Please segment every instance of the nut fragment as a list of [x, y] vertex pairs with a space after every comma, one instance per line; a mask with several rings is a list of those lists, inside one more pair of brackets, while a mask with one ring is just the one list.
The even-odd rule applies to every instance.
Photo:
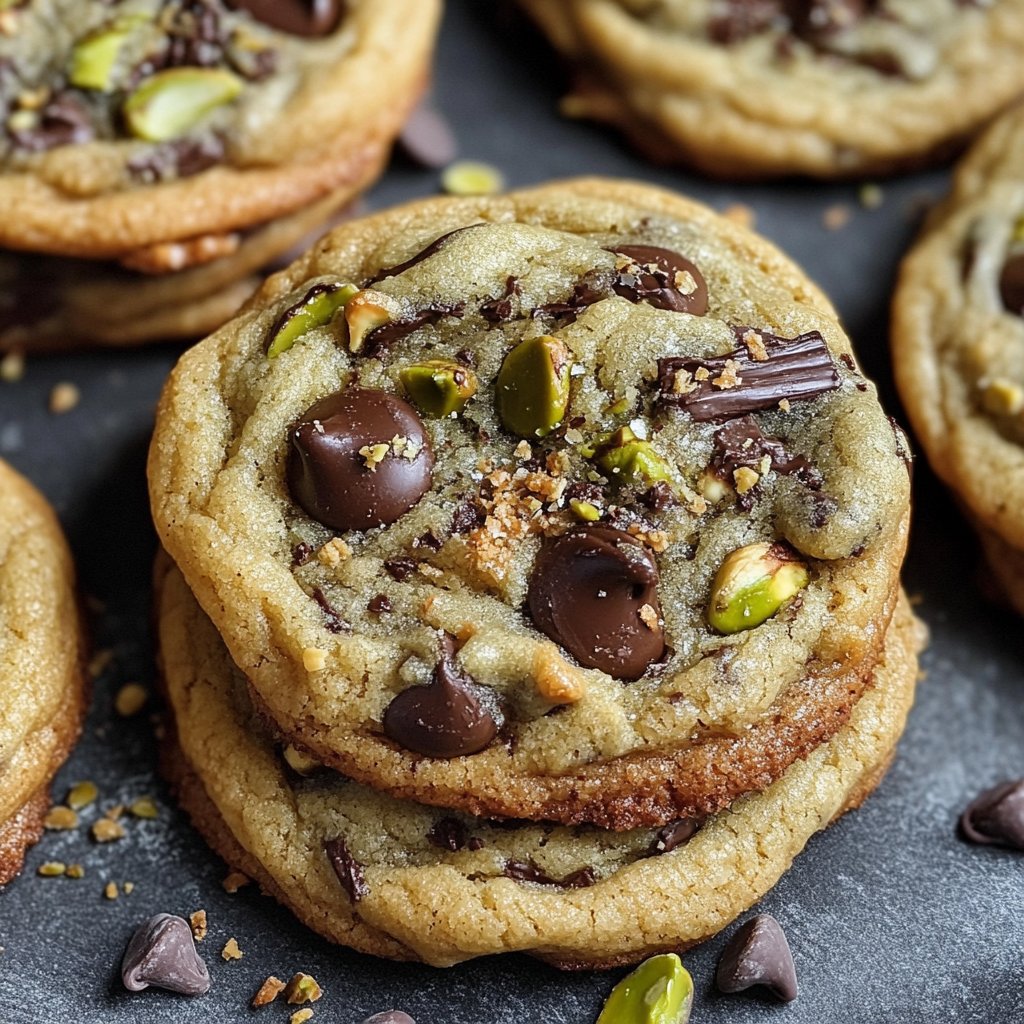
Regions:
[[249, 877], [242, 872], [232, 871], [225, 878], [222, 883], [222, 888], [229, 894], [233, 894], [250, 883]]
[[313, 1016], [313, 1010], [308, 1008], [295, 1011], [289, 1018], [289, 1024], [306, 1024]]
[[72, 50], [68, 81], [78, 88], [106, 92], [112, 91], [114, 71], [121, 51], [137, 26], [145, 22], [145, 18], [136, 17], [131, 18], [126, 17], [117, 20], [113, 25], [95, 32], [79, 41]]
[[134, 801], [129, 808], [130, 813], [135, 817], [143, 819], [157, 819], [159, 812], [156, 802], [150, 797], [141, 797]]
[[49, 830], [68, 830], [77, 827], [79, 820], [77, 813], [66, 806], [56, 805], [48, 812], [43, 821], [44, 827]]
[[808, 570], [785, 545], [764, 542], [748, 545], [733, 551], [725, 558], [714, 579], [707, 613], [708, 623], [721, 634], [732, 634], [756, 627], [775, 614], [810, 582]]
[[283, 756], [290, 768], [298, 774], [304, 777], [308, 776], [323, 766], [321, 762], [299, 750], [289, 743], [283, 750]]
[[390, 321], [391, 314], [382, 301], [385, 297], [379, 293], [369, 290], [363, 290], [358, 292], [349, 299], [345, 307], [345, 320], [348, 330], [348, 340], [349, 350], [354, 353], [361, 352], [370, 333]]
[[196, 941], [201, 941], [206, 937], [208, 929], [207, 913], [203, 908], [192, 913], [189, 918], [190, 925], [193, 936]]
[[98, 788], [90, 781], [83, 781], [73, 785], [69, 792], [66, 802], [69, 807], [74, 810], [80, 810], [94, 802], [98, 796]]
[[268, 976], [251, 1001], [251, 1007], [258, 1008], [267, 1005], [274, 1001], [285, 990], [285, 983], [274, 976]]
[[608, 998], [596, 1024], [687, 1024], [690, 1018], [694, 992], [692, 979], [676, 954], [665, 954], [650, 958], [615, 986]]
[[557, 427], [567, 413], [570, 396], [571, 364], [570, 352], [563, 342], [553, 336], [546, 335], [522, 340], [505, 358], [496, 380], [496, 400], [499, 417], [506, 429], [520, 437], [529, 438], [545, 436]]
[[314, 1002], [320, 999], [323, 991], [313, 977], [299, 971], [290, 979], [285, 990], [285, 994], [288, 1004], [299, 1005], [309, 1002]]
[[125, 837], [126, 833], [123, 827], [119, 822], [107, 817], [98, 820], [92, 825], [91, 832], [96, 842], [103, 843], [119, 840]]
[[52, 414], [59, 415], [71, 411], [79, 404], [81, 395], [77, 386], [70, 382], [59, 382], [52, 388], [49, 399], [49, 410]]
[[505, 184], [503, 176], [499, 170], [488, 164], [476, 161], [459, 161], [449, 166], [443, 173], [441, 179], [442, 189], [449, 194], [459, 196], [480, 196], [493, 195], [503, 190]]
[[578, 701], [585, 695], [586, 683], [581, 673], [567, 662], [560, 654], [554, 644], [548, 643], [538, 645], [533, 656], [532, 673], [533, 679], [538, 692], [544, 699], [554, 704], [570, 704]]
[[307, 672], [316, 672], [323, 671], [326, 666], [326, 652], [320, 648], [308, 647], [303, 650], [302, 655], [303, 665]]
[[586, 446], [582, 450], [583, 454], [594, 461], [603, 471], [616, 480], [650, 486], [658, 482], [673, 483], [675, 476], [671, 466], [655, 449], [651, 442], [640, 438], [630, 426], [624, 426], [598, 439], [596, 444]]
[[477, 389], [477, 377], [471, 370], [460, 364], [446, 360], [429, 360], [404, 367], [399, 374], [402, 384], [413, 403], [425, 414], [434, 418], [448, 417], [461, 411]]
[[226, 961], [236, 961], [242, 959], [244, 954], [239, 947], [236, 939], [233, 937], [228, 939], [221, 952], [221, 957]]
[[274, 358], [291, 349], [297, 340], [314, 329], [325, 326], [331, 322], [338, 310], [344, 308], [359, 290], [353, 284], [321, 283], [312, 287], [301, 300], [284, 311], [272, 328], [267, 348], [268, 358]]
[[42, 863], [37, 869], [37, 875], [44, 877], [59, 877], [64, 875], [67, 869], [65, 864], [61, 862], [50, 861]]
[[127, 99], [123, 108], [124, 119], [132, 134], [140, 139], [153, 142], [169, 141], [184, 135], [215, 109], [234, 100], [242, 90], [244, 81], [230, 71], [214, 68], [180, 67], [163, 70], [144, 80]]

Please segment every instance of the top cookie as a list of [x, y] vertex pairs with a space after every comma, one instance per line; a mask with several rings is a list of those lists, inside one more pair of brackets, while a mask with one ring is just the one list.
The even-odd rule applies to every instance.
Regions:
[[712, 174], [746, 177], [797, 172], [826, 177], [889, 172], [930, 160], [966, 137], [1024, 90], [1024, 0], [976, 3], [959, 0], [652, 0], [520, 0], [559, 49], [583, 68], [577, 88], [565, 104], [568, 112], [613, 122], [659, 159], [687, 161]]
[[828, 301], [772, 246], [696, 204], [648, 187], [597, 180], [572, 182], [489, 200], [431, 200], [342, 226], [266, 287], [237, 319], [184, 356], [164, 391], [150, 457], [151, 497], [159, 534], [252, 685], [257, 702], [291, 739], [352, 776], [415, 799], [493, 815], [596, 822], [618, 828], [709, 812], [770, 781], [838, 728], [868, 681], [895, 602], [909, 487], [902, 444], [854, 362]]
[[108, 257], [154, 243], [231, 230], [278, 218], [335, 190], [358, 187], [373, 173], [424, 83], [440, 5], [436, 0], [326, 0], [314, 4], [301, 0], [118, 0], [102, 4], [73, 0], [31, 0], [0, 11], [0, 94], [7, 130], [0, 144], [4, 174], [0, 178], [0, 245], [87, 257]]

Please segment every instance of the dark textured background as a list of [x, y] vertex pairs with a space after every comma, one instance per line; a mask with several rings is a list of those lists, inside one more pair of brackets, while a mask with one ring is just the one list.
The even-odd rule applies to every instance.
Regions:
[[[147, 714], [125, 722], [112, 713], [113, 694], [125, 681], [152, 681], [147, 584], [153, 546], [143, 481], [144, 455], [157, 394], [177, 351], [161, 349], [32, 359], [21, 383], [0, 385], [0, 454], [33, 479], [57, 506], [77, 556], [85, 591], [106, 605], [95, 624], [96, 644], [114, 649], [114, 664], [101, 680], [83, 741], [55, 785], [60, 799], [71, 782], [89, 777], [102, 788], [102, 807], [152, 793], [162, 804], [158, 821], [129, 821], [127, 839], [101, 847], [77, 833], [50, 833], [30, 855], [24, 875], [0, 895], [0, 1024], [71, 1020], [85, 1024], [185, 1024], [247, 1020], [249, 1000], [266, 975], [308, 971], [324, 986], [315, 1021], [355, 1024], [372, 1011], [401, 1006], [424, 1024], [505, 1024], [533, 1021], [591, 1024], [615, 978], [605, 975], [564, 976], [523, 956], [494, 959], [445, 971], [382, 962], [330, 947], [251, 888], [228, 897], [219, 886], [226, 870], [191, 831], [154, 772], [155, 746]], [[1024, 1022], [1024, 860], [1018, 855], [963, 845], [954, 835], [956, 813], [978, 789], [1024, 770], [1024, 681], [1020, 621], [984, 601], [971, 534], [923, 465], [917, 465], [916, 522], [906, 581], [933, 633], [919, 698], [893, 770], [864, 809], [817, 838], [763, 903], [787, 929], [799, 970], [801, 998], [787, 1008], [745, 997], [718, 997], [710, 990], [721, 937], [684, 957], [699, 990], [695, 1022], [861, 1023]], [[800, 260], [833, 296], [868, 369], [895, 410], [887, 358], [887, 310], [896, 262], [912, 236], [923, 202], [943, 192], [945, 171], [884, 183], [884, 205], [873, 212], [859, 207], [857, 186], [800, 183], [748, 187], [714, 184], [681, 172], [649, 168], [603, 130], [558, 119], [561, 72], [540, 41], [489, 3], [452, 0], [440, 44], [437, 101], [456, 127], [464, 154], [502, 167], [513, 186], [582, 173], [635, 176], [693, 194], [720, 208], [739, 201], [756, 209], [759, 229]], [[128, 995], [119, 986], [116, 967], [134, 924], [158, 910], [186, 914], [201, 906], [209, 912], [210, 936], [201, 946], [215, 981], [208, 997], [192, 1000], [156, 992]], [[436, 174], [397, 164], [370, 197], [374, 207], [437, 191]], [[49, 391], [60, 380], [74, 381], [83, 392], [80, 406], [59, 418], [46, 411]], [[86, 865], [83, 880], [37, 878], [36, 867], [49, 858]], [[822, 213], [835, 203], [848, 206], [853, 217], [842, 231], [825, 230]], [[109, 903], [101, 893], [107, 880], [136, 882], [135, 892]], [[225, 964], [217, 954], [231, 935], [246, 953], [243, 961]], [[258, 1014], [265, 1021], [287, 1021], [285, 1006], [276, 1003]]]

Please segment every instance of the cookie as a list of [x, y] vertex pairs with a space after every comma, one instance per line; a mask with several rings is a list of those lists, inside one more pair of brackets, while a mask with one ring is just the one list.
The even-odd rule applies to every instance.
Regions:
[[69, 551], [53, 512], [29, 483], [0, 461], [0, 886], [11, 880], [20, 871], [26, 847], [38, 840], [42, 830], [42, 818], [49, 806], [49, 782], [67, 756], [79, 733], [85, 705], [84, 644], [74, 586], [74, 572]]
[[303, 778], [292, 770], [248, 702], [247, 685], [177, 571], [172, 570], [158, 581], [158, 615], [163, 677], [174, 722], [164, 760], [180, 800], [213, 848], [327, 938], [373, 954], [445, 966], [492, 953], [526, 951], [563, 968], [607, 967], [632, 962], [659, 951], [678, 951], [712, 936], [766, 893], [813, 834], [862, 801], [878, 783], [891, 758], [912, 699], [920, 635], [905, 601], [901, 601], [871, 688], [846, 724], [830, 741], [793, 766], [763, 793], [748, 796], [708, 820], [618, 833], [595, 828], [484, 821], [391, 798], [321, 767]]
[[[165, 265], [127, 266], [117, 262], [0, 252], [0, 280], [3, 284], [0, 315], [0, 351], [38, 352], [92, 345], [117, 346], [202, 337], [226, 322], [260, 285], [267, 269], [286, 265], [331, 225], [343, 219], [350, 205], [348, 195], [330, 196], [286, 217], [223, 237], [223, 244], [165, 243], [160, 249]], [[171, 269], [179, 262], [185, 264], [182, 269]]]
[[253, 688], [254, 701], [288, 740], [341, 771], [395, 795], [490, 816], [596, 823], [621, 830], [709, 813], [770, 782], [840, 728], [870, 681], [896, 601], [910, 490], [903, 442], [860, 373], [828, 301], [770, 244], [691, 201], [645, 186], [590, 179], [495, 198], [428, 200], [344, 225], [263, 288], [239, 317], [182, 357], [161, 398], [149, 466], [152, 509], [159, 535]]
[[901, 268], [893, 309], [892, 344], [896, 381], [910, 420], [935, 472], [950, 487], [978, 529], [998, 579], [1017, 608], [1024, 613], [1024, 598], [1017, 570], [1024, 559], [1024, 321], [1024, 106], [1012, 109], [986, 133], [958, 166], [950, 196], [934, 211]]
[[7, 10], [0, 40], [0, 61], [9, 71], [0, 82], [0, 98], [8, 131], [0, 142], [0, 246], [90, 259], [151, 258], [150, 247], [226, 235], [288, 216], [332, 193], [355, 194], [376, 176], [395, 136], [424, 88], [440, 7], [438, 0], [364, 0], [269, 4], [250, 0], [141, 0], [115, 5], [63, 0], [33, 0]]
[[825, 177], [888, 173], [939, 159], [1024, 91], [1024, 69], [1018, 57], [1024, 44], [1024, 1], [1008, 0], [988, 5], [946, 0], [664, 0], [639, 4], [631, 0], [520, 0], [557, 49], [578, 68], [578, 84], [562, 105], [567, 114], [610, 122], [625, 132], [641, 149], [660, 161], [688, 163], [708, 173], [731, 177], [759, 177], [797, 173]]

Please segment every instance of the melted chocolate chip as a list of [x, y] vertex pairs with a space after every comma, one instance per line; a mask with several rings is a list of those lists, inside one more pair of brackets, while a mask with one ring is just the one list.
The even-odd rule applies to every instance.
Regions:
[[682, 819], [665, 826], [658, 832], [652, 844], [650, 852], [652, 856], [669, 853], [688, 842], [700, 829], [702, 822], [696, 819]]
[[134, 179], [149, 184], [191, 176], [218, 164], [223, 160], [225, 152], [223, 140], [217, 135], [194, 139], [182, 139], [167, 143], [146, 151], [143, 155], [132, 158], [128, 165], [129, 172]]
[[[786, 340], [762, 330], [737, 326], [734, 331], [740, 340], [752, 332], [763, 342], [768, 359], [755, 360], [746, 344], [722, 356], [699, 359], [688, 357], [668, 357], [659, 360], [660, 402], [680, 407], [698, 422], [722, 421], [777, 406], [782, 399], [791, 402], [812, 399], [839, 388], [841, 381], [831, 354], [821, 334], [816, 331]], [[735, 372], [731, 377], [725, 373], [730, 368]]]
[[391, 345], [424, 326], [434, 324], [449, 316], [461, 319], [465, 312], [465, 303], [450, 304], [434, 303], [405, 317], [390, 321], [375, 329], [366, 336], [365, 345], [365, 355], [372, 357], [379, 358]]
[[396, 558], [387, 560], [383, 564], [384, 568], [396, 582], [403, 582], [409, 579], [417, 570], [418, 561], [412, 558]]
[[604, 671], [615, 678], [630, 680], [639, 678], [663, 653], [665, 646], [657, 589], [659, 576], [655, 561], [646, 548], [629, 534], [606, 526], [587, 526], [544, 542], [531, 577], [527, 599], [531, 616], [538, 629], [572, 654], [581, 664]]
[[430, 843], [438, 848], [452, 852], [457, 852], [466, 847], [469, 838], [466, 826], [456, 818], [445, 817], [439, 820], [428, 833], [427, 838]]
[[485, 226], [484, 224], [474, 224], [447, 232], [436, 239], [423, 249], [410, 258], [398, 264], [382, 268], [366, 282], [366, 286], [372, 285], [389, 277], [396, 276], [421, 263], [441, 250], [448, 241], [465, 231]]
[[717, 431], [714, 438], [715, 451], [712, 460], [712, 466], [720, 476], [730, 481], [735, 470], [744, 466], [758, 470], [765, 455], [769, 456], [771, 469], [781, 474], [793, 476], [813, 490], [818, 490], [822, 486], [823, 478], [819, 470], [803, 455], [791, 455], [781, 441], [765, 436], [753, 416], [748, 415], [730, 421]]
[[486, 517], [482, 509], [472, 499], [467, 499], [458, 505], [454, 513], [451, 528], [451, 534], [462, 534], [470, 531], [483, 523]]
[[201, 995], [210, 989], [210, 978], [206, 965], [197, 953], [189, 924], [182, 918], [167, 914], [158, 914], [142, 923], [134, 933], [126, 949], [121, 966], [122, 981], [126, 989], [136, 992], [152, 987], [187, 995]]
[[554, 879], [531, 861], [517, 861], [511, 860], [506, 863], [502, 873], [507, 877], [517, 881], [522, 881], [566, 889], [586, 888], [596, 884], [596, 877], [594, 871], [591, 867], [586, 867], [570, 874], [561, 880]]
[[325, 842], [325, 851], [338, 880], [353, 903], [357, 903], [368, 894], [369, 890], [365, 880], [362, 866], [351, 854], [343, 836]]
[[349, 624], [332, 606], [320, 588], [316, 587], [312, 592], [312, 597], [323, 613], [326, 628], [331, 632], [337, 634], [348, 632], [351, 628]]
[[999, 287], [1000, 295], [1004, 308], [1011, 313], [1018, 316], [1024, 316], [1024, 252], [1019, 252], [1008, 257], [1002, 268], [999, 281]]
[[577, 316], [585, 309], [606, 297], [605, 291], [598, 287], [592, 282], [586, 279], [574, 286], [573, 291], [569, 298], [561, 302], [552, 302], [536, 307], [530, 312], [531, 318], [547, 316], [565, 320], [569, 323], [574, 322]]
[[640, 496], [641, 503], [652, 512], [661, 512], [668, 508], [680, 504], [670, 485], [663, 481], [658, 481]]
[[[289, 433], [290, 445], [287, 467], [288, 484], [295, 501], [313, 518], [334, 530], [362, 530], [393, 523], [417, 504], [432, 483], [433, 454], [421, 420], [412, 406], [397, 396], [380, 391], [351, 387], [316, 402]], [[387, 445], [385, 456], [377, 461], [375, 447]], [[401, 451], [393, 441], [396, 437], [404, 443]]]
[[736, 993], [755, 986], [763, 986], [785, 1003], [797, 999], [798, 989], [795, 967], [787, 939], [779, 923], [770, 915], [762, 914], [746, 922], [733, 936], [726, 947], [719, 962], [716, 974], [716, 985], [722, 993]]
[[385, 735], [403, 748], [433, 758], [451, 758], [478, 753], [490, 745], [497, 734], [502, 717], [489, 693], [477, 684], [446, 653], [436, 665], [429, 685], [411, 687], [396, 696], [385, 711], [382, 724]]
[[389, 613], [394, 609], [390, 600], [386, 595], [381, 593], [374, 596], [368, 603], [368, 611], [373, 614], [378, 615]]
[[54, 96], [42, 109], [34, 126], [30, 128], [10, 130], [11, 138], [18, 147], [29, 152], [41, 152], [61, 146], [88, 142], [93, 139], [94, 134], [89, 111], [82, 99], [71, 92], [62, 92]]
[[960, 824], [964, 837], [973, 843], [984, 845], [997, 845], [1024, 852], [1024, 779], [1014, 781], [1008, 781], [983, 792], [971, 802], [961, 815]]
[[309, 562], [313, 555], [314, 551], [311, 545], [305, 542], [301, 542], [292, 549], [292, 562], [293, 566], [298, 567], [302, 566]]
[[520, 293], [519, 281], [513, 276], [509, 276], [506, 281], [505, 290], [502, 296], [487, 300], [481, 305], [481, 314], [489, 323], [503, 323], [513, 318], [513, 307], [512, 298]]
[[414, 548], [423, 547], [435, 552], [440, 551], [444, 544], [443, 540], [438, 537], [430, 529], [422, 535], [414, 540], [412, 545]]
[[704, 316], [708, 307], [708, 291], [705, 279], [695, 264], [678, 253], [665, 248], [643, 245], [616, 246], [615, 252], [634, 261], [634, 265], [619, 271], [613, 286], [615, 292], [635, 302], [644, 302], [658, 308]]
[[230, 7], [248, 12], [255, 19], [272, 28], [294, 35], [305, 37], [316, 37], [328, 35], [338, 26], [344, 7], [342, 0], [227, 0]]

